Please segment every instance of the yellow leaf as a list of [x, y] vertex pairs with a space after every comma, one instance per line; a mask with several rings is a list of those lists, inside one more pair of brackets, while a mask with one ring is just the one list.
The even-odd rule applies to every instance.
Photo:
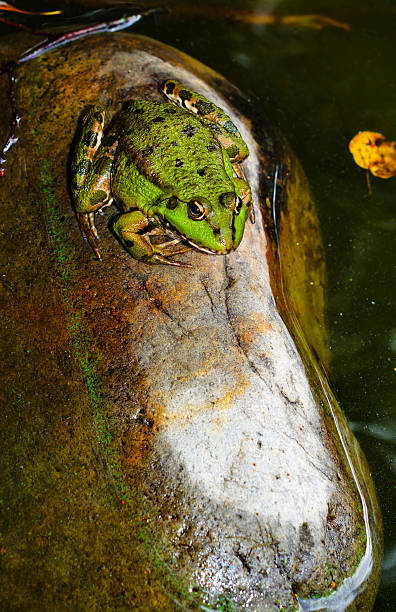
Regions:
[[380, 133], [366, 131], [362, 131], [355, 135], [349, 144], [349, 150], [353, 157], [356, 164], [365, 169], [368, 169], [374, 176], [382, 178], [389, 178], [396, 174], [396, 157], [395, 142], [390, 142]]

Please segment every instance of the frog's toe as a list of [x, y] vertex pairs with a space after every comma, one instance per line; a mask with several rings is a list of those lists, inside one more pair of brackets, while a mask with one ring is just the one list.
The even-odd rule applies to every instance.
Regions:
[[184, 267], [192, 267], [192, 266], [172, 261], [173, 256], [182, 254], [190, 250], [192, 246], [181, 243], [180, 239], [176, 238], [168, 241], [162, 242], [156, 245], [150, 245], [155, 255], [164, 258], [161, 259], [162, 263], [167, 263], [171, 265], [176, 265]]
[[191, 248], [190, 246], [184, 246], [182, 247], [181, 247], [176, 250], [172, 250], [169, 256], [173, 256], [175, 255], [182, 254], [192, 249]]
[[99, 213], [102, 217], [104, 214], [104, 208], [108, 207], [109, 206], [113, 203], [113, 198], [111, 198], [103, 204], [96, 212]]
[[89, 225], [89, 229], [96, 239], [100, 238], [99, 237], [94, 221], [94, 214], [95, 213], [91, 212], [87, 214], [87, 216]]
[[[190, 264], [174, 261], [158, 253], [153, 253], [151, 260], [152, 263], [160, 263], [174, 266], [188, 268], [194, 267]], [[176, 254], [175, 252], [171, 255]]]
[[184, 244], [175, 249], [176, 245], [180, 244], [180, 239], [175, 239], [169, 241], [160, 243], [157, 247], [153, 246], [154, 250], [158, 253], [165, 256], [171, 256], [183, 253], [191, 250], [191, 246]]
[[96, 240], [98, 239], [98, 234], [94, 222], [94, 213], [81, 213], [77, 212], [76, 215], [79, 227], [82, 235], [85, 240], [87, 240], [93, 251], [97, 259], [101, 260], [102, 258], [101, 254], [96, 244]]

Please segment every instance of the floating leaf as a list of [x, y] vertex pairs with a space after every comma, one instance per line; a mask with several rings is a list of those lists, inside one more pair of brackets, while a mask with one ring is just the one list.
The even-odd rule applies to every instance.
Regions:
[[390, 142], [380, 133], [366, 131], [362, 131], [355, 135], [349, 144], [349, 150], [353, 157], [356, 164], [365, 169], [368, 169], [374, 176], [382, 178], [390, 178], [396, 174], [396, 157], [395, 142]]

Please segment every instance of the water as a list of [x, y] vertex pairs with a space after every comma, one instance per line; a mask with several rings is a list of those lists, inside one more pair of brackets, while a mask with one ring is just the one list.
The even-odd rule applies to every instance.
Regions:
[[[355, 165], [348, 151], [348, 141], [360, 130], [380, 131], [390, 140], [396, 140], [395, 68], [396, 46], [396, 3], [380, 0], [376, 3], [326, 0], [311, 2], [211, 1], [207, 4], [168, 3], [175, 7], [173, 14], [149, 17], [132, 29], [178, 47], [225, 75], [252, 99], [283, 131], [303, 164], [317, 203], [326, 250], [328, 273], [328, 319], [331, 341], [332, 367], [332, 386], [368, 459], [377, 488], [384, 519], [385, 549], [382, 583], [374, 611], [380, 612], [396, 608], [396, 418], [395, 409], [396, 387], [396, 344], [394, 235], [396, 228], [395, 200], [396, 178], [385, 180], [371, 178], [372, 194], [368, 192], [365, 171]], [[321, 14], [349, 26], [314, 29], [308, 27], [260, 24], [222, 18], [222, 11], [239, 8], [265, 11], [274, 10], [276, 15]]]

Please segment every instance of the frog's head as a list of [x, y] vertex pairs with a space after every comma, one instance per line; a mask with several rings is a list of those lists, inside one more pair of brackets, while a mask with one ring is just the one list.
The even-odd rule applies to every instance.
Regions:
[[160, 208], [160, 214], [170, 229], [174, 230], [193, 246], [203, 251], [218, 254], [224, 254], [236, 249], [242, 240], [245, 223], [249, 214], [249, 206], [236, 190], [219, 194], [210, 198], [196, 197], [187, 201], [183, 201], [175, 196], [170, 197]]

